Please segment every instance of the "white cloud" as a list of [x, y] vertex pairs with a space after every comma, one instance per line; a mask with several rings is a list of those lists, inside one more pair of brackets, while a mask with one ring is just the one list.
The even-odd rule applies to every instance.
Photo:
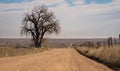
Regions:
[[[60, 21], [60, 22], [62, 29], [60, 36], [57, 37], [107, 37], [109, 35], [114, 36], [120, 33], [118, 30], [120, 30], [118, 27], [120, 27], [119, 22], [120, 24], [120, 13], [119, 15], [120, 9], [120, 0], [115, 0], [109, 3], [105, 4], [98, 4], [94, 3], [88, 4], [83, 3], [86, 1], [82, 0], [75, 0], [74, 4], [76, 5], [72, 6], [69, 6], [65, 0], [35, 0], [31, 2], [16, 3], [6, 4], [0, 4], [0, 16], [3, 16], [0, 19], [0, 21], [2, 21], [0, 24], [2, 23], [2, 26], [5, 26], [5, 24], [10, 25], [10, 23], [15, 25], [15, 23], [17, 23], [17, 27], [21, 25], [18, 23], [20, 23], [22, 18], [24, 14], [25, 13], [30, 9], [37, 5], [45, 4], [49, 6], [50, 5], [58, 4], [57, 6], [49, 7], [50, 10], [54, 12], [57, 17]], [[19, 37], [18, 29], [12, 33], [17, 33], [16, 36], [17, 37]], [[15, 29], [16, 29], [16, 25], [14, 28]], [[9, 11], [10, 10], [14, 10], [13, 11]], [[1, 30], [2, 30], [4, 28], [1, 28]], [[0, 33], [3, 32], [1, 31], [0, 31]], [[13, 28], [13, 26], [12, 27], [9, 28]], [[9, 30], [5, 30], [7, 31], [9, 31]], [[53, 36], [56, 37], [58, 36]], [[7, 11], [5, 10], [9, 10]], [[6, 21], [7, 19], [7, 23]], [[5, 28], [7, 28], [6, 26]], [[5, 36], [5, 33], [4, 34]], [[1, 37], [1, 34], [0, 35]]]

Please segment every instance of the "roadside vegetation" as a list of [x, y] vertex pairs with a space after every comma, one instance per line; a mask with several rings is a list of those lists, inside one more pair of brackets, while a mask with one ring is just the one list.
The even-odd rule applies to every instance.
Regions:
[[116, 68], [120, 68], [120, 46], [118, 45], [109, 47], [108, 46], [104, 47], [102, 46], [98, 48], [92, 47], [93, 48], [87, 47], [82, 46], [84, 47], [77, 47], [77, 49], [76, 47], [77, 51], [86, 56], [97, 61], [105, 64], [109, 66], [109, 67]]
[[23, 55], [32, 54], [38, 53], [42, 52], [46, 50], [50, 50], [52, 48], [48, 47], [37, 48], [31, 47], [24, 47], [26, 48], [22, 47], [20, 47], [16, 46], [18, 47], [14, 46], [4, 46], [6, 45], [2, 46], [0, 44], [0, 58], [5, 57], [19, 56]]

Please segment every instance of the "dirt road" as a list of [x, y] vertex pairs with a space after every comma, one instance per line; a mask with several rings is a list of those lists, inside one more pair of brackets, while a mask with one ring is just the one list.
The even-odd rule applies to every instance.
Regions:
[[89, 59], [79, 54], [75, 49], [69, 48], [58, 48], [60, 49], [55, 48], [57, 49], [53, 49], [51, 50], [45, 51], [41, 53], [29, 55], [21, 56], [14, 57], [0, 58], [0, 71], [113, 71], [111, 70], [105, 66]]

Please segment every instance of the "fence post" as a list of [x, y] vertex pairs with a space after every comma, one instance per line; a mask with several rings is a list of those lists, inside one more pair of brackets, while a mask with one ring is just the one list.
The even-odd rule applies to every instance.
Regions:
[[113, 45], [112, 41], [112, 37], [110, 37], [107, 39], [108, 45], [109, 47]]
[[120, 33], [119, 35], [119, 46], [120, 44]]

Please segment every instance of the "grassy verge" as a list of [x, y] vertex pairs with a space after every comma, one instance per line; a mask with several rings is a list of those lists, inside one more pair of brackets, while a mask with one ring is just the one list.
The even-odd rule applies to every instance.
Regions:
[[12, 46], [3, 46], [5, 47], [1, 46], [3, 47], [0, 46], [0, 58], [5, 57], [19, 56], [23, 55], [32, 54], [43, 52], [43, 51], [51, 49], [51, 48], [46, 47], [44, 48], [36, 48], [32, 47], [24, 48], [16, 48]]
[[77, 51], [86, 56], [99, 62], [103, 63], [108, 66], [116, 70], [119, 69], [120, 69], [120, 46], [116, 46], [112, 47], [103, 47], [95, 48], [83, 47], [79, 47], [75, 48], [77, 49]]

